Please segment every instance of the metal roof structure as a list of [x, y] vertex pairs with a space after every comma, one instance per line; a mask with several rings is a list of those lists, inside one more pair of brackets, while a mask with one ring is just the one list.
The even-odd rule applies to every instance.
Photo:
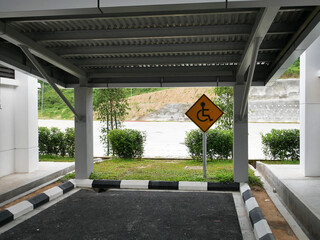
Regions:
[[238, 0], [229, 1], [215, 0], [178, 0], [174, 1], [160, 0], [156, 2], [139, 0], [124, 2], [118, 1], [83, 1], [61, 0], [41, 3], [43, 1], [31, 0], [21, 2], [17, 0], [8, 1], [0, 0], [0, 64], [32, 74], [43, 79], [43, 76], [25, 54], [21, 46], [29, 50], [51, 79], [61, 87], [70, 88], [81, 85], [91, 87], [166, 87], [189, 86], [231, 86], [238, 82], [247, 81], [255, 47], [257, 47], [255, 66], [252, 70], [252, 86], [262, 86], [279, 77], [320, 34], [320, 0], [310, 0], [301, 1], [293, 0], [248, 1]]

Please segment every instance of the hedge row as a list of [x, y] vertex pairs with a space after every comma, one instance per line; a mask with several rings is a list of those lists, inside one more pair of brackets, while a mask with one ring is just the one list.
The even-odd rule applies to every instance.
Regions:
[[[214, 129], [207, 131], [207, 159], [227, 159], [232, 158], [233, 138], [233, 130], [220, 130]], [[198, 160], [202, 159], [203, 154], [202, 149], [202, 144], [203, 136], [202, 131], [198, 130], [191, 130], [189, 133], [188, 131], [185, 140], [185, 144], [187, 147], [190, 155], [193, 159]]]
[[38, 133], [39, 145], [39, 154], [42, 155], [55, 155], [64, 157], [65, 156], [74, 157], [75, 147], [75, 135], [74, 128], [67, 128], [64, 133], [59, 129], [55, 127], [50, 128], [50, 129], [46, 127], [39, 127]]
[[[262, 137], [263, 151], [267, 159], [274, 160], [299, 160], [300, 156], [300, 133], [298, 129], [286, 129], [280, 130], [272, 129], [270, 133], [265, 134], [261, 134]], [[220, 130], [214, 129], [207, 131], [207, 159], [227, 159], [232, 158], [233, 138], [233, 130]], [[202, 131], [198, 130], [192, 130], [186, 134], [185, 143], [188, 149], [190, 156], [194, 159], [198, 160], [202, 159], [203, 154], [202, 151]]]
[[280, 130], [272, 129], [270, 133], [265, 134], [261, 134], [263, 147], [263, 152], [268, 159], [275, 160], [299, 160], [300, 156], [300, 131], [297, 129], [286, 129]]

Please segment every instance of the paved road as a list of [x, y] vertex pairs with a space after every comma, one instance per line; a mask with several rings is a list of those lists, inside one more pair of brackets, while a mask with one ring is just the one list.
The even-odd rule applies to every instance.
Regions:
[[69, 197], [48, 208], [11, 229], [1, 235], [1, 239], [46, 239], [50, 240], [63, 239], [151, 239], [157, 240], [168, 239], [211, 239], [242, 240], [242, 236], [232, 192], [231, 193], [197, 192], [135, 191], [115, 190], [99, 193], [82, 189]]
[[[184, 158], [188, 157], [188, 152], [184, 142], [186, 132], [197, 128], [195, 124], [191, 122], [125, 122], [124, 127], [145, 131], [147, 135], [147, 139], [145, 147], [145, 153], [144, 157], [161, 157]], [[299, 124], [263, 123], [249, 123], [249, 159], [265, 159], [262, 150], [261, 137], [260, 133], [265, 133], [270, 132], [272, 128], [279, 129], [290, 129], [299, 128]], [[43, 126], [50, 127], [54, 126], [63, 130], [68, 127], [74, 127], [74, 122], [67, 120], [39, 120], [39, 126]], [[104, 156], [104, 149], [99, 139], [100, 131], [100, 123], [95, 121], [94, 124], [94, 156]]]

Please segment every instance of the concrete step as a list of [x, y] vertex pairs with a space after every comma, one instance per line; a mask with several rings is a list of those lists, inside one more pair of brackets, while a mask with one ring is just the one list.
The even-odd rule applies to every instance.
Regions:
[[16, 173], [5, 176], [0, 178], [0, 206], [6, 204], [7, 200], [16, 198], [20, 195], [31, 190], [40, 186], [45, 183], [49, 182], [59, 177], [64, 175], [69, 172], [74, 170], [74, 162], [39, 162], [38, 170], [28, 173]]

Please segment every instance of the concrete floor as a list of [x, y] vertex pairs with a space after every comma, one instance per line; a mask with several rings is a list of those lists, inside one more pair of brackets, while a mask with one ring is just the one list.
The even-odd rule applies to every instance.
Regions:
[[28, 173], [16, 173], [5, 176], [0, 178], [0, 206], [5, 205], [7, 201], [29, 191], [30, 190], [50, 181], [69, 172], [74, 170], [74, 162], [39, 162], [38, 170]]
[[257, 163], [257, 169], [265, 178], [276, 191], [279, 196], [289, 209], [296, 217], [309, 233], [309, 237], [312, 239], [320, 239], [320, 177], [304, 177], [300, 172], [300, 165], [268, 165], [260, 163]]

